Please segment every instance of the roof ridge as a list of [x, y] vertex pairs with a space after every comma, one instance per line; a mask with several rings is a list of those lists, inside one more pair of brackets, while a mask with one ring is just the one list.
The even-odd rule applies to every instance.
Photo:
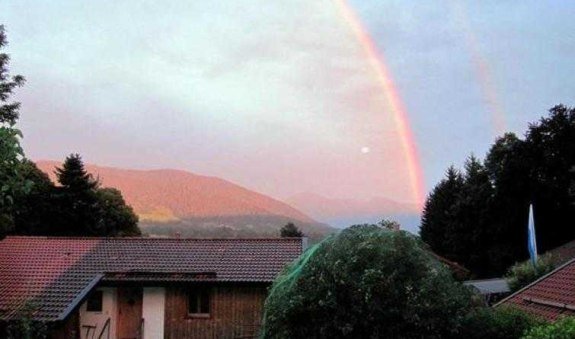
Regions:
[[44, 239], [49, 240], [53, 239], [62, 240], [114, 240], [112, 241], [121, 240], [138, 240], [161, 241], [175, 240], [182, 241], [271, 241], [269, 240], [278, 241], [300, 241], [304, 238], [296, 237], [265, 237], [257, 238], [259, 237], [241, 238], [191, 238], [169, 237], [100, 237], [78, 236], [33, 236], [13, 235], [9, 235], [4, 239]]

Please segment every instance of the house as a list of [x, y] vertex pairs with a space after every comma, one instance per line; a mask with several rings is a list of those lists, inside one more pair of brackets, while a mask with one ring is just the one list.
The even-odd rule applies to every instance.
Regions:
[[573, 258], [553, 271], [499, 302], [495, 307], [508, 306], [517, 308], [549, 321], [554, 321], [562, 316], [575, 316], [575, 258]]
[[48, 323], [51, 338], [248, 338], [257, 335], [263, 313], [263, 306], [268, 287], [285, 266], [297, 258], [304, 249], [306, 239], [296, 238], [249, 239], [97, 238], [20, 237], [14, 236], [0, 241], [0, 321], [5, 325], [24, 317]]
[[463, 284], [471, 287], [484, 298], [486, 305], [491, 305], [502, 299], [510, 293], [510, 288], [508, 283], [506, 279], [502, 278], [495, 278], [491, 279], [469, 280], [464, 282]]

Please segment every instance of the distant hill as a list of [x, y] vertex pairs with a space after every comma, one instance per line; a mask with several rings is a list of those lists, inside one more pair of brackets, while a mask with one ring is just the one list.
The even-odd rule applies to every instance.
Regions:
[[[185, 236], [219, 236], [222, 231], [231, 236], [269, 236], [278, 234], [278, 229], [291, 220], [311, 236], [320, 237], [332, 231], [331, 227], [317, 222], [305, 214], [283, 202], [216, 177], [197, 175], [186, 171], [169, 169], [155, 170], [138, 170], [96, 166], [87, 164], [86, 169], [101, 181], [104, 187], [114, 187], [120, 190], [128, 204], [132, 206], [140, 218], [140, 226], [144, 232], [151, 231], [155, 234], [167, 235], [177, 232]], [[38, 161], [37, 165], [55, 181], [54, 168], [62, 164], [54, 161]]]
[[365, 200], [328, 198], [314, 193], [301, 193], [284, 200], [290, 205], [298, 209], [317, 220], [328, 223], [335, 226], [343, 227], [358, 223], [370, 223], [378, 221], [384, 218], [390, 218], [402, 223], [402, 228], [416, 233], [418, 228], [420, 212], [416, 204], [412, 204], [399, 202], [383, 197], [377, 197]]

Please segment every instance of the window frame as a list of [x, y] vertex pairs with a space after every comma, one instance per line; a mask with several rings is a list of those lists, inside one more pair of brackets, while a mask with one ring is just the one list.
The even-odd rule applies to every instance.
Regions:
[[[86, 301], [86, 312], [97, 313], [102, 313], [103, 311], [103, 291], [101, 290], [96, 290], [92, 292], [91, 292]], [[95, 305], [99, 305], [99, 310], [93, 309], [92, 306], [94, 306], [93, 302], [94, 302], [96, 296], [99, 296], [99, 302]]]
[[[208, 287], [193, 287], [195, 288], [188, 289], [186, 295], [186, 313], [188, 318], [203, 319], [210, 319], [212, 315], [212, 289]], [[191, 303], [190, 303], [192, 296], [196, 296], [196, 303], [197, 309], [195, 310], [201, 312], [191, 312]], [[207, 297], [207, 312], [202, 312], [202, 297]]]

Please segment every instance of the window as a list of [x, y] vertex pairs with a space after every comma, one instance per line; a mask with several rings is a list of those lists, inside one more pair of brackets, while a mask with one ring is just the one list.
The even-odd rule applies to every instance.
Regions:
[[197, 288], [188, 292], [188, 315], [195, 317], [209, 317], [210, 311], [210, 290], [207, 288]]
[[89, 297], [87, 301], [87, 311], [90, 312], [102, 312], [103, 295], [103, 291], [94, 291]]

